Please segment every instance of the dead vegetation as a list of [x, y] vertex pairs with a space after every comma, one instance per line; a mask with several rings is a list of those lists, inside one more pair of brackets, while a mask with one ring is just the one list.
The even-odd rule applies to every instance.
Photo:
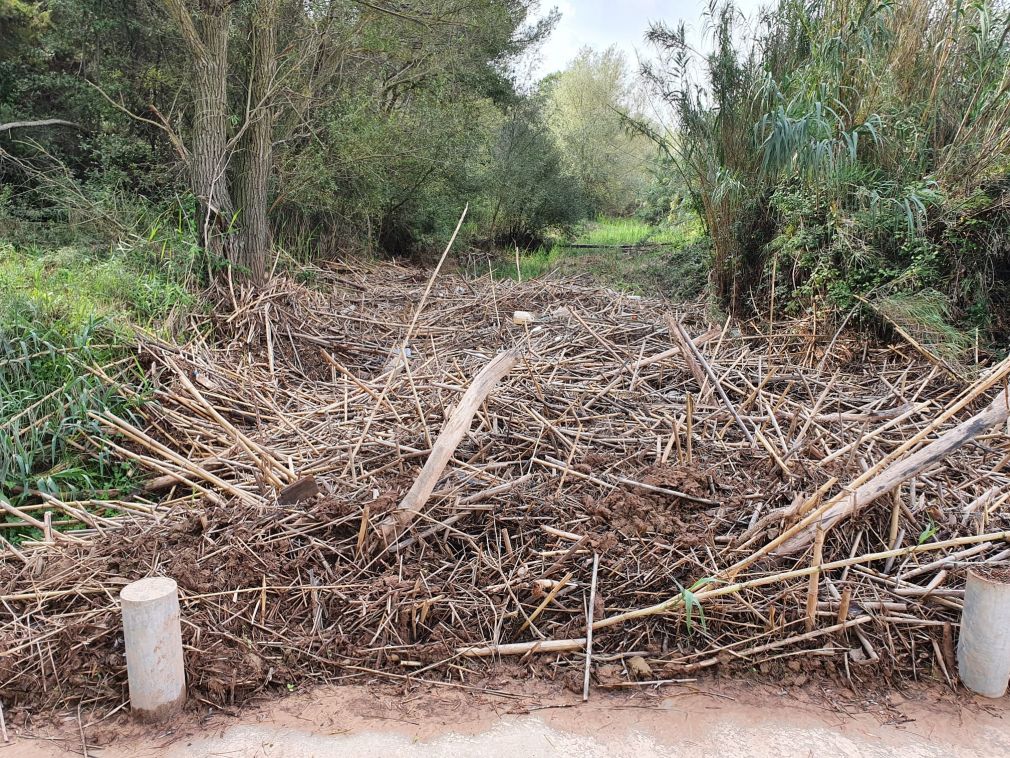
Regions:
[[[966, 565], [1007, 565], [1010, 440], [1006, 436], [1006, 360], [961, 385], [911, 347], [873, 344], [804, 321], [761, 326], [708, 323], [703, 310], [624, 296], [575, 279], [504, 282], [438, 277], [423, 308], [428, 275], [410, 268], [355, 263], [321, 268], [312, 289], [280, 277], [254, 295], [231, 292], [213, 325], [216, 339], [182, 348], [142, 338], [139, 350], [156, 388], [140, 419], [99, 418], [118, 435], [107, 453], [130, 457], [153, 477], [145, 490], [107, 501], [68, 502], [49, 496], [34, 509], [4, 508], [42, 531], [39, 540], [5, 548], [0, 567], [0, 686], [8, 713], [73, 704], [112, 709], [128, 698], [116, 594], [130, 580], [161, 573], [179, 581], [191, 697], [217, 707], [288, 685], [379, 677], [479, 687], [489, 671], [503, 666], [517, 676], [562, 677], [581, 691], [587, 644], [587, 608], [595, 577], [591, 668], [599, 685], [679, 679], [715, 667], [805, 680], [812, 672], [840, 679], [954, 678], [953, 651]], [[468, 392], [476, 376], [503, 353], [509, 366], [480, 393]], [[444, 453], [444, 471], [432, 462], [455, 413], [460, 440]], [[82, 522], [83, 529], [61, 533], [48, 527], [47, 511]], [[515, 309], [538, 314], [533, 325], [512, 324]], [[433, 492], [417, 484], [425, 462]]]

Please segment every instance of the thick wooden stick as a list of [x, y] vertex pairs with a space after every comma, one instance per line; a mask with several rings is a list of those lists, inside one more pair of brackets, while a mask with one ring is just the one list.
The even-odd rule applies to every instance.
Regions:
[[[816, 623], [816, 615], [819, 587], [820, 570], [810, 573], [808, 580], [808, 590], [806, 608], [806, 617], [805, 628], [807, 632], [813, 631]], [[811, 565], [819, 568], [823, 561], [823, 551], [825, 535], [825, 530], [818, 528], [814, 543], [814, 553]]]
[[501, 353], [489, 362], [474, 379], [436, 441], [421, 473], [395, 510], [376, 527], [384, 544], [391, 545], [424, 508], [442, 473], [463, 437], [469, 429], [476, 413], [497, 383], [518, 363], [519, 355], [511, 350]]
[[906, 481], [920, 474], [993, 427], [1006, 422], [1010, 414], [1010, 398], [1005, 390], [1001, 390], [986, 409], [946, 433], [908, 457], [894, 462], [852, 491], [844, 491], [834, 496], [815, 524], [811, 523], [777, 549], [778, 554], [791, 554], [804, 549], [810, 544], [818, 527], [826, 531], [842, 520], [855, 514], [881, 496], [892, 491]]
[[[900, 460], [909, 452], [976, 400], [995, 387], [1005, 383], [1010, 373], [1010, 356], [1002, 361], [989, 372], [986, 377], [967, 390], [928, 425], [848, 485], [848, 492], [860, 487], [878, 475], [882, 470]], [[790, 537], [820, 518], [826, 508], [822, 507], [789, 529]], [[864, 442], [913, 413], [915, 409], [885, 423], [874, 432], [864, 437]], [[821, 463], [826, 463], [842, 452], [847, 452], [852, 446], [847, 446], [826, 457]], [[788, 537], [784, 534], [772, 541], [776, 546], [787, 541]], [[822, 506], [830, 506], [836, 504], [829, 499]], [[1007, 390], [1005, 385], [1002, 393], [1006, 396]], [[766, 552], [772, 543], [765, 547]]]
[[49, 126], [65, 126], [84, 131], [84, 127], [74, 122], [54, 118], [50, 119], [11, 122], [0, 124], [0, 132], [4, 132], [24, 128], [43, 128]]
[[457, 648], [457, 654], [462, 657], [475, 658], [521, 655], [541, 653], [548, 653], [567, 652], [584, 649], [586, 645], [586, 638], [575, 638], [573, 639], [549, 640], [541, 640], [529, 642], [482, 646], [469, 646]]

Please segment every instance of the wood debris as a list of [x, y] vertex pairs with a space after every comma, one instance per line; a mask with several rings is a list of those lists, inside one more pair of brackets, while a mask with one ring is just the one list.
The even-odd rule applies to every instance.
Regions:
[[[665, 680], [713, 667], [852, 680], [939, 677], [957, 624], [967, 566], [1009, 563], [1010, 445], [1004, 419], [1008, 363], [980, 367], [977, 381], [956, 382], [909, 347], [824, 332], [805, 320], [758, 324], [709, 324], [704, 307], [622, 296], [581, 279], [514, 282], [440, 275], [427, 292], [428, 276], [410, 267], [355, 262], [312, 268], [309, 285], [278, 277], [264, 290], [227, 292], [223, 307], [199, 326], [210, 338], [182, 347], [141, 338], [139, 353], [154, 390], [135, 418], [95, 417], [113, 437], [94, 452], [132, 461], [150, 474], [151, 488], [106, 499], [53, 494], [17, 508], [0, 499], [10, 525], [38, 527], [37, 535], [17, 546], [0, 542], [0, 687], [7, 710], [122, 703], [126, 678], [117, 605], [118, 589], [135, 578], [165, 573], [180, 584], [192, 700], [219, 707], [310, 681], [337, 682], [383, 676], [475, 686], [498, 667], [523, 675], [583, 677], [588, 649], [593, 666], [626, 661], [632, 676]], [[541, 313], [533, 330], [502, 316], [519, 310]]]

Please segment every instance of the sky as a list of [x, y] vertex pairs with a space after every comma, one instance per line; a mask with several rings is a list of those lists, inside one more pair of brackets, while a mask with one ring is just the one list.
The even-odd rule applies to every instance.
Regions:
[[[701, 31], [703, 10], [707, 7], [707, 0], [542, 0], [541, 14], [545, 16], [554, 6], [563, 14], [553, 34], [543, 47], [541, 60], [534, 72], [537, 78], [564, 68], [583, 46], [589, 46], [602, 51], [613, 44], [625, 52], [632, 69], [636, 68], [636, 49], [647, 56], [649, 52], [643, 38], [650, 21], [664, 20], [674, 26], [682, 19], [688, 27], [689, 37], [697, 42]], [[739, 0], [736, 5], [749, 15], [762, 4], [762, 0]]]

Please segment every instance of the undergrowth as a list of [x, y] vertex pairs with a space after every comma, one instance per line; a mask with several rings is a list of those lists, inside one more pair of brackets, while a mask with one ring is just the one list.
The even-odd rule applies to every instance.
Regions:
[[865, 323], [886, 334], [904, 333], [939, 360], [967, 359], [970, 336], [979, 332], [991, 351], [1001, 352], [1010, 329], [1010, 258], [1007, 241], [1010, 194], [1010, 6], [991, 0], [948, 2], [941, 0], [777, 0], [748, 23], [735, 0], [714, 0], [705, 15], [705, 33], [712, 45], [703, 58], [692, 48], [684, 25], [653, 24], [647, 36], [656, 55], [644, 65], [643, 77], [675, 116], [677, 133], [656, 136], [688, 189], [685, 193], [712, 238], [712, 294], [731, 314], [749, 316], [767, 312], [772, 304], [791, 313], [844, 314], [858, 308]]
[[571, 241], [576, 244], [582, 244], [608, 246], [620, 246], [650, 244], [678, 244], [684, 240], [684, 230], [675, 226], [655, 225], [636, 218], [618, 218], [600, 217], [596, 221], [584, 224], [577, 235]]
[[668, 225], [653, 225], [639, 219], [602, 217], [584, 225], [570, 238], [520, 256], [517, 270], [515, 258], [503, 257], [498, 266], [498, 275], [526, 279], [547, 275], [552, 272], [567, 274], [589, 273], [602, 283], [626, 291], [639, 294], [661, 294], [678, 301], [695, 297], [703, 291], [706, 283], [710, 247], [698, 221], [691, 219]]
[[[101, 251], [82, 243], [52, 248], [4, 241], [0, 243], [0, 429], [0, 495], [16, 505], [37, 502], [40, 491], [66, 498], [85, 497], [128, 486], [133, 471], [127, 464], [112, 462], [83, 442], [86, 435], [101, 436], [102, 430], [90, 415], [106, 410], [129, 415], [132, 405], [100, 376], [104, 374], [140, 387], [144, 377], [132, 347], [136, 327], [166, 334], [180, 328], [181, 317], [196, 301], [184, 285], [136, 248], [122, 247]], [[3, 528], [0, 535], [15, 542], [36, 531], [21, 526]]]

